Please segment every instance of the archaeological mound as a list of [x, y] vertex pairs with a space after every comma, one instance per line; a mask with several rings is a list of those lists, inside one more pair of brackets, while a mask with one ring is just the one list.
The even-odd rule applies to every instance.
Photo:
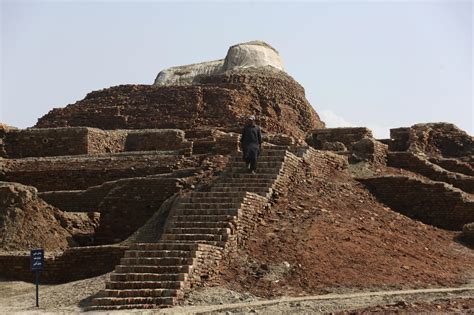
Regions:
[[[165, 307], [185, 303], [191, 292], [213, 286], [240, 291], [260, 297], [297, 296], [336, 291], [340, 288], [358, 291], [385, 288], [423, 288], [466, 284], [474, 271], [472, 226], [474, 221], [474, 138], [450, 123], [430, 123], [390, 129], [390, 139], [378, 139], [365, 127], [327, 128], [305, 96], [304, 88], [285, 71], [282, 58], [276, 49], [260, 40], [230, 46], [224, 59], [168, 68], [158, 73], [153, 84], [122, 85], [91, 92], [84, 99], [61, 108], [55, 108], [39, 119], [34, 127], [23, 130], [0, 124], [0, 278], [33, 281], [28, 255], [29, 249], [41, 247], [46, 249], [46, 263], [42, 278], [43, 283], [65, 283], [110, 273], [102, 290], [80, 304], [84, 310], [105, 310]], [[239, 145], [240, 133], [248, 115], [255, 115], [264, 135], [257, 174], [250, 174], [242, 161]]]

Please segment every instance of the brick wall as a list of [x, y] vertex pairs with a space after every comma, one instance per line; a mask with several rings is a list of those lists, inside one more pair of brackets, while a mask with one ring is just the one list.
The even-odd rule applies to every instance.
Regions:
[[127, 136], [125, 146], [125, 151], [152, 151], [156, 150], [167, 151], [172, 151], [176, 150], [185, 152], [189, 156], [192, 151], [192, 142], [186, 141], [184, 131], [176, 129], [150, 129], [148, 130], [129, 130]]
[[229, 154], [238, 151], [239, 145], [240, 134], [232, 132], [225, 132], [215, 129], [197, 129], [195, 130], [186, 130], [186, 138], [187, 138], [193, 141], [193, 154]]
[[461, 161], [457, 159], [452, 158], [450, 159], [434, 158], [430, 158], [429, 161], [436, 164], [449, 171], [454, 172], [460, 173], [471, 176], [474, 176], [474, 167], [472, 167], [469, 163]]
[[389, 150], [392, 151], [404, 151], [408, 150], [409, 146], [410, 128], [404, 127], [400, 128], [398, 128], [390, 129], [390, 133]]
[[[132, 186], [131, 189], [134, 189], [133, 185], [141, 186], [145, 184], [151, 184], [153, 189], [152, 190], [151, 194], [154, 194], [153, 190], [156, 190], [157, 198], [161, 198], [161, 191], [155, 189], [154, 187], [161, 182], [165, 185], [171, 185], [173, 192], [175, 187], [175, 182], [178, 181], [179, 174], [174, 175], [175, 174], [165, 177], [157, 176], [130, 178], [121, 179], [113, 181], [109, 181], [97, 186], [90, 187], [85, 190], [63, 191], [54, 191], [40, 192], [38, 195], [48, 203], [64, 211], [77, 212], [96, 212], [101, 211], [99, 206], [109, 193], [116, 194], [116, 190], [122, 189], [124, 187]], [[139, 193], [131, 198], [138, 200], [138, 202], [144, 202], [143, 198], [150, 197], [148, 192], [143, 195]], [[164, 188], [163, 193], [168, 192], [168, 187]], [[190, 174], [182, 174], [185, 176], [190, 176]], [[141, 190], [137, 190], [137, 192], [141, 192]], [[129, 195], [126, 191], [125, 195]]]
[[339, 172], [347, 172], [348, 164], [347, 158], [345, 157], [331, 152], [325, 151], [316, 150], [310, 147], [301, 147], [296, 154], [301, 157], [309, 165], [313, 171], [313, 175], [322, 178], [330, 178]]
[[385, 165], [387, 162], [387, 158], [388, 146], [377, 140], [370, 138], [364, 138], [352, 144], [352, 155], [350, 156], [350, 160], [354, 160], [355, 162], [362, 161], [369, 161], [371, 162]]
[[337, 153], [348, 157], [350, 163], [356, 163], [362, 161], [368, 161], [381, 164], [386, 164], [386, 156], [388, 149], [387, 145], [373, 138], [371, 130], [366, 128], [358, 127], [356, 128], [336, 128], [318, 129], [311, 131], [306, 140], [309, 145], [316, 149], [321, 150], [336, 151]]
[[10, 158], [72, 155], [93, 154], [115, 152], [119, 152], [123, 151], [123, 145], [125, 140], [126, 132], [122, 131], [104, 131], [99, 129], [82, 127], [76, 127], [72, 128], [51, 128], [39, 129], [35, 128], [20, 130], [11, 130], [6, 133], [4, 141], [6, 154]]
[[442, 181], [448, 183], [469, 193], [474, 193], [474, 177], [458, 173], [450, 172], [431, 162], [424, 158], [409, 152], [390, 152], [388, 155], [388, 165], [394, 167], [403, 168], [420, 174], [436, 181]]
[[355, 127], [353, 128], [334, 128], [318, 129], [312, 130], [306, 140], [308, 144], [309, 144], [316, 149], [322, 149], [325, 142], [341, 142], [350, 150], [352, 144], [365, 138], [373, 138], [372, 132], [368, 128], [360, 127]]
[[414, 125], [408, 128], [402, 128], [390, 129], [391, 140], [390, 151], [406, 151], [423, 153], [431, 157], [442, 157], [447, 158], [454, 157], [458, 158], [472, 156], [474, 153], [474, 138], [453, 124], [445, 123], [425, 123]]
[[190, 288], [201, 285], [203, 283], [215, 278], [218, 276], [218, 266], [220, 261], [222, 260], [223, 252], [222, 248], [215, 246], [203, 244], [197, 244], [196, 247], [195, 257], [192, 270], [190, 274], [189, 280], [189, 284], [188, 284]]
[[100, 225], [96, 230], [94, 237], [95, 244], [105, 244], [116, 243], [124, 240], [147, 222], [160, 207], [165, 200], [184, 188], [182, 180], [176, 178], [156, 177], [150, 177], [148, 178], [136, 178], [119, 181], [102, 200], [97, 211], [101, 213]]
[[138, 177], [172, 172], [173, 169], [196, 166], [192, 159], [187, 159], [182, 156], [174, 155], [165, 155], [158, 152], [139, 152], [133, 153], [108, 154], [97, 156], [78, 156], [35, 158], [5, 160], [5, 173], [0, 175], [0, 180], [17, 182], [35, 187], [40, 191], [69, 190], [83, 190], [91, 186], [99, 185], [107, 181], [111, 181], [122, 178]]
[[452, 187], [441, 182], [427, 181], [404, 176], [380, 176], [382, 177], [362, 178], [357, 179], [367, 186], [372, 193], [380, 200], [395, 210], [410, 217], [431, 225], [450, 230], [461, 230], [463, 225], [470, 222], [474, 222], [474, 201], [470, 195], [458, 189]]
[[[128, 132], [127, 130], [121, 130], [105, 131], [100, 129], [92, 128], [88, 128], [88, 133], [87, 142], [88, 140], [87, 154], [115, 153], [126, 151], [124, 147], [125, 147], [125, 140], [127, 136]], [[45, 154], [40, 156], [46, 156]]]
[[83, 191], [61, 191], [45, 192], [39, 194], [44, 200], [64, 211], [95, 212], [100, 212], [100, 224], [92, 238], [93, 244], [108, 244], [120, 242], [128, 237], [147, 222], [160, 207], [164, 201], [182, 189], [185, 185], [185, 179], [165, 176], [152, 176], [124, 179], [105, 183], [99, 186], [95, 186]]
[[7, 133], [5, 139], [5, 146], [8, 157], [15, 158], [41, 156], [75, 155], [88, 153], [88, 128], [78, 127], [76, 128], [59, 128], [37, 129], [14, 130]]
[[103, 130], [95, 128], [79, 127], [69, 127], [67, 128], [33, 128], [22, 130], [13, 129], [3, 132], [2, 139], [2, 144], [5, 148], [5, 156], [12, 158], [58, 156], [79, 155], [109, 153], [114, 153], [128, 151], [177, 151], [183, 154], [190, 155], [192, 152], [192, 143], [185, 139], [183, 131], [175, 129], [118, 130]]
[[0, 123], [0, 157], [7, 157], [7, 155], [5, 145], [5, 138], [7, 133], [12, 130], [17, 130], [16, 128]]
[[[119, 262], [127, 247], [123, 246], [110, 246], [96, 246], [71, 248], [56, 256], [45, 258], [45, 269], [41, 274], [41, 283], [63, 283], [93, 277], [112, 271]], [[34, 275], [30, 270], [30, 259], [29, 254], [24, 255], [0, 254], [0, 277], [7, 279], [18, 280], [30, 282], [34, 282]]]
[[97, 212], [100, 203], [108, 192], [109, 191], [109, 186], [107, 186], [108, 189], [96, 189], [100, 186], [90, 187], [88, 190], [58, 191], [38, 192], [39, 197], [48, 203], [64, 211], [75, 212]]

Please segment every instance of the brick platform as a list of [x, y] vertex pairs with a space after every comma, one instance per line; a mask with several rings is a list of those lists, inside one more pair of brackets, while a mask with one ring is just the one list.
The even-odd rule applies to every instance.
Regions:
[[451, 186], [441, 182], [422, 180], [404, 176], [379, 176], [381, 177], [361, 178], [357, 179], [367, 186], [372, 193], [379, 199], [393, 209], [414, 219], [442, 228], [452, 230], [461, 230], [464, 224], [474, 222], [474, 200], [471, 195]]
[[105, 182], [122, 178], [139, 177], [148, 175], [169, 173], [176, 169], [184, 167], [188, 164], [193, 167], [194, 162], [181, 155], [170, 152], [149, 151], [147, 152], [137, 152], [95, 155], [96, 156], [70, 156], [35, 158], [13, 159], [4, 160], [4, 173], [0, 174], [0, 181], [12, 181], [36, 187], [40, 191], [82, 190], [92, 186], [100, 185]]
[[390, 152], [388, 155], [388, 165], [394, 167], [402, 168], [420, 174], [433, 180], [445, 182], [466, 192], [470, 193], [474, 193], [474, 177], [464, 174], [451, 172], [441, 167], [418, 155], [408, 152]]
[[[107, 245], [105, 246], [96, 246], [69, 248], [59, 255], [53, 256], [47, 256], [45, 259], [45, 269], [41, 274], [41, 283], [64, 283], [97, 276], [112, 271], [114, 267], [119, 262], [127, 247], [118, 245]], [[0, 276], [6, 279], [20, 280], [30, 282], [34, 282], [34, 274], [30, 269], [30, 257], [28, 252], [23, 255], [13, 254], [0, 254]]]

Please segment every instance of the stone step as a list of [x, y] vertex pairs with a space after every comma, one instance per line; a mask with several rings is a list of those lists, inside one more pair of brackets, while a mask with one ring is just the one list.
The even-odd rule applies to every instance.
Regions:
[[267, 184], [272, 183], [276, 180], [273, 178], [260, 178], [256, 176], [250, 176], [252, 177], [244, 178], [240, 178], [224, 177], [215, 182], [215, 184], [226, 183], [234, 183], [251, 184], [255, 183], [262, 184]]
[[200, 215], [176, 215], [172, 217], [173, 222], [179, 223], [182, 222], [191, 222], [196, 221], [194, 222], [219, 223], [227, 223], [232, 222], [236, 220], [236, 216], [234, 215], [204, 215], [198, 214]]
[[239, 204], [242, 202], [243, 196], [235, 197], [225, 197], [223, 196], [215, 198], [216, 197], [200, 197], [192, 196], [186, 201], [189, 203], [203, 203], [207, 204], [220, 203], [232, 203]]
[[[279, 161], [263, 161], [259, 159], [257, 162], [257, 167], [260, 168], [281, 168], [283, 164], [283, 160]], [[231, 161], [225, 166], [228, 167], [234, 167], [245, 168], [247, 167], [247, 163], [243, 161]]]
[[222, 202], [208, 203], [195, 203], [197, 202], [189, 203], [183, 203], [185, 202], [178, 204], [178, 209], [222, 209], [231, 208], [236, 209], [240, 207], [241, 202], [235, 203], [226, 203]]
[[110, 306], [133, 305], [138, 308], [138, 305], [149, 304], [153, 304], [157, 306], [173, 306], [176, 302], [176, 297], [136, 297], [126, 298], [104, 297], [96, 298], [92, 301], [94, 306]]
[[199, 240], [174, 240], [174, 242], [179, 243], [186, 243], [203, 244], [210, 245], [218, 247], [224, 247], [226, 243], [226, 241], [217, 241], [201, 240], [197, 239]]
[[[180, 265], [164, 266], [142, 265], [117, 265], [115, 268], [115, 272], [120, 273], [145, 273], [168, 274], [173, 274], [188, 273], [191, 268], [189, 265]], [[178, 245], [181, 243], [177, 243]]]
[[228, 208], [230, 209], [177, 209], [174, 216], [172, 218], [174, 221], [174, 217], [176, 216], [201, 215], [229, 215], [236, 216], [238, 213], [238, 209], [232, 209]]
[[[267, 175], [278, 174], [281, 172], [281, 168], [276, 168], [260, 167], [259, 168], [257, 164], [256, 176], [258, 174], [263, 174]], [[233, 167], [231, 166], [226, 168], [226, 172], [229, 173], [237, 173], [250, 174], [252, 175], [248, 169], [243, 167]]]
[[130, 249], [135, 250], [183, 250], [188, 250], [192, 251], [197, 249], [195, 244], [178, 244], [166, 242], [158, 242], [156, 243], [136, 243], [131, 245]]
[[214, 192], [224, 192], [224, 193], [228, 192], [232, 192], [236, 191], [241, 192], [248, 192], [261, 193], [265, 193], [269, 192], [269, 188], [265, 187], [222, 187], [216, 186], [218, 187], [213, 187], [210, 189]]
[[194, 252], [195, 251], [189, 251], [169, 250], [127, 250], [125, 253], [124, 257], [128, 258], [137, 257], [163, 257], [172, 258], [176, 257], [185, 258], [189, 258], [193, 256]]
[[120, 273], [114, 272], [116, 273], [111, 273], [110, 278], [110, 283], [114, 282], [133, 281], [183, 281], [187, 279], [187, 273], [173, 273], [169, 274], [155, 273]]
[[227, 235], [205, 234], [163, 234], [161, 237], [162, 240], [171, 241], [205, 241], [222, 242], [227, 240]]
[[166, 266], [185, 265], [189, 265], [193, 263], [193, 258], [167, 258], [145, 257], [136, 257], [132, 258], [121, 258], [120, 263], [122, 265], [147, 265]]
[[211, 222], [194, 222], [190, 220], [191, 221], [176, 221], [171, 223], [170, 227], [177, 228], [230, 228], [234, 225], [230, 222], [223, 221]]
[[225, 173], [224, 176], [228, 178], [237, 179], [237, 178], [242, 179], [251, 179], [249, 180], [256, 179], [268, 179], [275, 180], [277, 179], [279, 174], [263, 174], [258, 172], [255, 174], [245, 172], [243, 173]]
[[259, 183], [248, 183], [231, 182], [227, 183], [217, 183], [212, 186], [212, 188], [221, 187], [240, 187], [253, 188], [251, 189], [258, 188], [266, 188], [270, 187], [272, 183], [263, 183], [265, 184]]
[[99, 305], [91, 306], [87, 307], [87, 311], [98, 312], [121, 310], [142, 309], [155, 309], [159, 307], [170, 307], [175, 304], [164, 304], [160, 305], [152, 304], [136, 304], [112, 305]]
[[142, 289], [140, 288], [147, 289], [180, 289], [184, 286], [184, 281], [166, 281], [144, 280], [139, 280], [135, 281], [132, 280], [128, 281], [108, 281], [106, 284], [106, 288], [115, 290], [124, 289]]
[[192, 228], [171, 228], [166, 230], [166, 233], [173, 234], [205, 234], [224, 235], [228, 234], [231, 232], [229, 228], [198, 228], [194, 227]]
[[198, 197], [217, 198], [225, 197], [227, 198], [231, 197], [232, 198], [244, 197], [245, 196], [245, 192], [215, 192], [212, 191], [208, 192], [194, 192], [192, 193], [192, 197]]
[[[285, 161], [286, 160], [286, 156], [280, 155], [281, 156], [276, 155], [270, 156], [266, 155], [268, 156], [259, 156], [257, 160], [257, 163], [280, 163]], [[227, 165], [230, 165], [234, 163], [246, 163], [242, 158], [242, 156], [237, 156], [239, 157], [232, 156], [227, 163]]]
[[179, 294], [179, 290], [175, 289], [151, 289], [147, 288], [145, 283], [137, 282], [135, 287], [128, 289], [108, 289], [104, 290], [104, 294], [108, 297], [124, 298], [126, 297], [130, 298], [137, 297], [177, 297]]
[[[260, 153], [259, 157], [274, 156], [284, 156], [287, 154], [287, 150], [284, 148], [275, 148], [267, 149], [263, 148]], [[242, 154], [241, 152], [239, 153], [232, 156], [233, 157], [242, 159]]]

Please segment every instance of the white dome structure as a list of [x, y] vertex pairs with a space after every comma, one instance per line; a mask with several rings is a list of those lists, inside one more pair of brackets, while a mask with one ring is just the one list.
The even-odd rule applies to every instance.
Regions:
[[157, 75], [154, 84], [159, 86], [166, 85], [183, 85], [195, 83], [198, 77], [213, 75], [229, 71], [248, 68], [271, 67], [284, 72], [283, 62], [277, 50], [265, 42], [259, 41], [250, 41], [252, 42], [243, 43], [231, 46], [228, 51], [225, 59], [217, 60], [188, 65], [173, 67], [163, 70]]

